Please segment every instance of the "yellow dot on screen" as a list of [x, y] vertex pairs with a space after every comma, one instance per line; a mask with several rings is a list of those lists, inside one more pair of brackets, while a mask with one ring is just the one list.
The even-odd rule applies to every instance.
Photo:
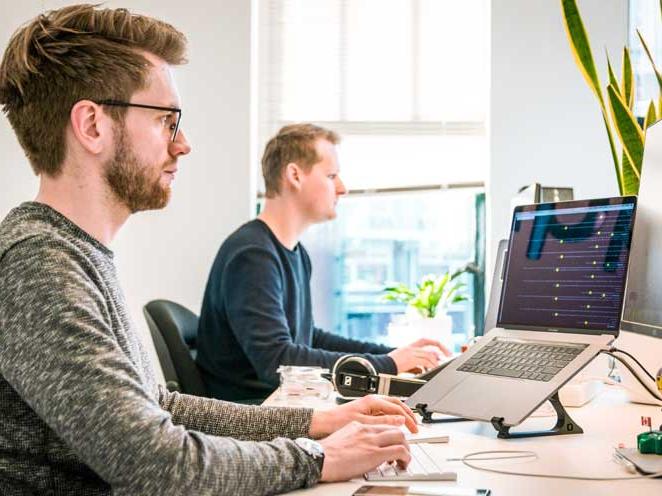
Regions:
[[562, 253], [559, 258], [562, 259], [564, 258], [564, 256]]
[[597, 263], [597, 261], [593, 261], [593, 265], [596, 265]]
[[591, 276], [591, 279], [594, 279], [595, 277], [595, 276], [593, 273]]
[[591, 305], [586, 305], [586, 308], [589, 309], [591, 308]]
[[554, 314], [554, 316], [558, 317], [556, 316], [560, 315], [556, 312]]
[[584, 321], [584, 325], [588, 325], [588, 321]]
[[564, 226], [564, 230], [568, 231], [566, 230], [568, 230], [568, 226]]
[[589, 290], [588, 294], [591, 295], [593, 294], [592, 290]]
[[597, 243], [595, 246], [596, 249], [600, 247], [599, 246]]
[[597, 235], [601, 235], [601, 231], [599, 231], [598, 230]]
[[606, 297], [606, 293], [603, 293], [602, 296], [604, 299]]
[[554, 297], [554, 301], [558, 301], [558, 297]]
[[613, 237], [614, 235], [613, 231], [611, 234], [610, 232], [610, 236]]
[[561, 271], [560, 270], [558, 267], [554, 270], [557, 272]]
[[609, 267], [610, 267], [611, 264], [610, 263], [606, 263], [606, 266]]
[[556, 288], [559, 288], [560, 286], [559, 282], [558, 284], [557, 282], [555, 285]]
[[564, 242], [564, 240], [560, 240], [560, 244], [563, 244]]

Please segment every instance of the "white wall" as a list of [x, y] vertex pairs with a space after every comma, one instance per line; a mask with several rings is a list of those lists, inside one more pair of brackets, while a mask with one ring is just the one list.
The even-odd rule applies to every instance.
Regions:
[[[165, 210], [138, 214], [129, 220], [111, 247], [115, 252], [120, 276], [134, 320], [145, 343], [153, 349], [141, 310], [143, 305], [151, 299], [166, 298], [181, 302], [198, 313], [209, 268], [221, 241], [234, 229], [253, 215], [255, 193], [251, 150], [254, 133], [249, 118], [252, 112], [251, 59], [251, 17], [253, 2], [246, 0], [193, 0], [186, 2], [175, 0], [127, 0], [105, 2], [108, 7], [124, 7], [168, 21], [185, 33], [189, 41], [189, 64], [178, 69], [176, 75], [183, 105], [182, 125], [193, 148], [192, 153], [181, 160], [171, 203]], [[34, 199], [38, 185], [6, 119], [1, 117], [0, 126], [0, 218], [21, 201]], [[0, 0], [0, 51], [4, 51], [10, 36], [17, 27], [40, 12], [76, 2], [25, 0], [19, 3]]]
[[[552, 186], [571, 186], [575, 188], [575, 198], [601, 197], [619, 194], [608, 143], [596, 98], [590, 91], [573, 60], [563, 24], [559, 0], [492, 0], [491, 132], [491, 160], [488, 187], [488, 255], [491, 268], [498, 239], [507, 236], [511, 216], [510, 201], [519, 187], [535, 182]], [[613, 67], [620, 69], [620, 57], [627, 38], [628, 0], [579, 0], [578, 5], [591, 40], [601, 82], [606, 83], [605, 46], [609, 51]]]
[[[141, 312], [142, 304], [159, 296], [179, 301], [198, 312], [209, 267], [221, 240], [253, 213], [255, 159], [252, 144], [253, 86], [250, 79], [252, 58], [250, 26], [256, 0], [160, 0], [107, 1], [108, 7], [123, 6], [170, 21], [189, 38], [189, 64], [178, 70], [178, 80], [183, 102], [183, 126], [193, 146], [193, 153], [182, 160], [171, 205], [163, 211], [142, 213], [130, 219], [114, 244], [121, 278], [133, 316], [146, 343], [152, 347]], [[511, 198], [519, 186], [537, 181], [547, 185], [574, 186], [576, 197], [605, 196], [618, 193], [598, 108], [573, 61], [562, 23], [558, 0], [492, 0], [491, 140], [492, 144], [488, 196], [488, 248], [492, 253], [498, 239], [508, 231]], [[604, 45], [617, 59], [626, 40], [627, 0], [580, 0], [580, 6], [592, 41], [601, 76], [604, 82]], [[35, 197], [37, 184], [5, 118], [0, 118], [0, 218], [19, 202]], [[3, 50], [14, 29], [44, 9], [56, 8], [73, 2], [50, 0], [1, 1], [0, 44]]]

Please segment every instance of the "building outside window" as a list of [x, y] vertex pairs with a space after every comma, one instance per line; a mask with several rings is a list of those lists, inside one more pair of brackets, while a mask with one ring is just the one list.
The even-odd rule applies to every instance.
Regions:
[[633, 68], [635, 75], [635, 112], [637, 116], [645, 116], [651, 99], [653, 100], [659, 112], [659, 107], [662, 103], [658, 98], [660, 94], [660, 88], [654, 71], [637, 34], [637, 30], [640, 31], [651, 52], [659, 70], [662, 70], [662, 16], [660, 11], [662, 7], [658, 0], [630, 0], [629, 43]]
[[[302, 240], [313, 260], [313, 302], [316, 325], [351, 338], [383, 341], [391, 317], [404, 311], [402, 304], [383, 302], [383, 288], [394, 281], [413, 284], [427, 274], [468, 266], [481, 268], [484, 251], [484, 189], [488, 158], [486, 124], [488, 109], [489, 65], [489, 1], [483, 0], [460, 2], [425, 0], [265, 0], [259, 3], [259, 151], [280, 126], [295, 122], [313, 122], [338, 132], [343, 140], [339, 148], [341, 176], [351, 193], [339, 202], [337, 219], [311, 228]], [[481, 275], [463, 274], [471, 300], [449, 308], [454, 324], [454, 344], [458, 346], [477, 331], [482, 332], [483, 280]]]

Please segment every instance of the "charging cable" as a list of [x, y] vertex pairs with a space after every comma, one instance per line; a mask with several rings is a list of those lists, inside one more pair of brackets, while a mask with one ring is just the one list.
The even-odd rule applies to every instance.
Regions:
[[504, 460], [508, 459], [527, 458], [534, 460], [539, 458], [537, 454], [533, 451], [513, 450], [493, 450], [489, 451], [480, 451], [469, 453], [460, 458], [451, 458], [446, 461], [458, 461], [470, 468], [481, 471], [505, 475], [571, 480], [594, 481], [613, 481], [643, 479], [653, 478], [662, 476], [662, 472], [642, 475], [617, 477], [597, 477], [565, 475], [557, 474], [532, 473], [501, 470], [484, 467], [477, 465], [472, 462], [479, 461]]

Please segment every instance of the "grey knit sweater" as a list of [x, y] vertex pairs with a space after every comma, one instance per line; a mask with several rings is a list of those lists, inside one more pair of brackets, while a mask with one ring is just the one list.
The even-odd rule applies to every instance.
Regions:
[[312, 410], [253, 407], [171, 393], [156, 384], [154, 374], [130, 320], [114, 268], [113, 253], [53, 209], [33, 201], [12, 210], [0, 225], [0, 495], [100, 495], [207, 495], [272, 494], [315, 484], [321, 476], [314, 462], [288, 438], [308, 435]]

